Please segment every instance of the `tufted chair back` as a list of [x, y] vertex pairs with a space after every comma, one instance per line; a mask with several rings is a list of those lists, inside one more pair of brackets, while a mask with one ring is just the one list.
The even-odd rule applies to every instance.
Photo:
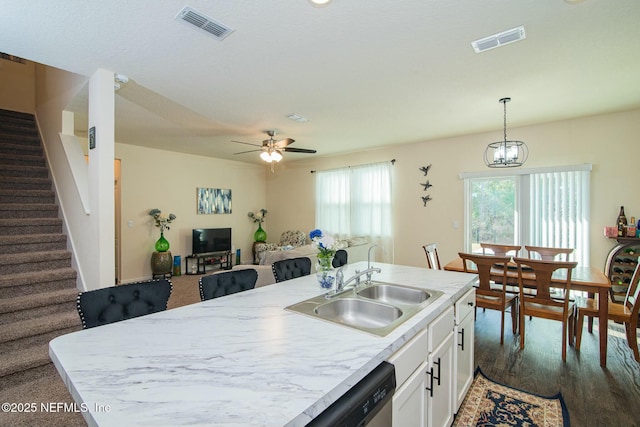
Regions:
[[120, 321], [157, 312], [166, 310], [168, 301], [172, 290], [172, 283], [167, 279], [160, 279], [127, 284], [79, 293], [77, 300], [77, 309], [84, 329], [90, 328]]
[[343, 249], [340, 249], [336, 251], [334, 258], [332, 262], [332, 267], [334, 268], [338, 268], [343, 266], [347, 264], [348, 260], [348, 255], [347, 251]]
[[272, 264], [273, 271], [276, 282], [280, 282], [307, 275], [309, 275], [311, 270], [311, 262], [309, 258], [305, 257], [300, 257], [298, 258], [294, 258], [278, 261]]
[[244, 269], [240, 270], [234, 270], [201, 277], [199, 281], [199, 289], [201, 301], [207, 300], [247, 290], [254, 288], [257, 280], [258, 274], [255, 269]]
[[285, 246], [289, 245], [295, 247], [302, 246], [306, 244], [306, 233], [302, 231], [294, 230], [288, 230], [283, 232], [281, 236], [279, 246]]

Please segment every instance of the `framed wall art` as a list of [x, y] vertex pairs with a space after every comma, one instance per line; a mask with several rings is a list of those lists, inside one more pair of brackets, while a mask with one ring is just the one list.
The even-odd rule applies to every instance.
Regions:
[[197, 188], [197, 214], [228, 214], [232, 213], [232, 193], [231, 189], [203, 188]]

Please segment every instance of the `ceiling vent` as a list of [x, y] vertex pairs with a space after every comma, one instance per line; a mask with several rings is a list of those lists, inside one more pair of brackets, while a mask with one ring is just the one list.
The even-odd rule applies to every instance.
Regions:
[[218, 22], [196, 10], [186, 5], [178, 14], [175, 19], [181, 22], [188, 24], [197, 28], [218, 40], [222, 41], [223, 40], [234, 31], [234, 30], [223, 24]]
[[474, 41], [471, 44], [476, 53], [484, 52], [484, 51], [503, 46], [526, 38], [523, 25], [518, 27], [490, 36]]

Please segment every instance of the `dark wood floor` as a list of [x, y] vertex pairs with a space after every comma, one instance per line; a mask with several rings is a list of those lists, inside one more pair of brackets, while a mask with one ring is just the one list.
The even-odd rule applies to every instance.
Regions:
[[541, 395], [548, 396], [561, 392], [568, 408], [572, 427], [599, 427], [608, 426], [623, 427], [640, 426], [640, 364], [636, 362], [625, 338], [623, 325], [610, 324], [609, 331], [607, 369], [599, 366], [599, 349], [596, 319], [593, 334], [588, 333], [585, 325], [580, 352], [576, 352], [574, 347], [568, 347], [566, 364], [561, 359], [561, 322], [542, 319], [526, 319], [525, 330], [526, 337], [524, 350], [519, 350], [519, 336], [511, 333], [510, 315], [507, 314], [505, 329], [505, 342], [502, 347], [499, 342], [500, 326], [499, 312], [492, 310], [478, 310], [476, 319], [475, 362], [488, 377], [503, 384]]

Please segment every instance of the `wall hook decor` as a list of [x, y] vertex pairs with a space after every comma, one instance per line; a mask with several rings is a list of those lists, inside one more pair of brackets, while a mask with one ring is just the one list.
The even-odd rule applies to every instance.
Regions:
[[432, 199], [430, 195], [425, 196], [421, 197], [421, 198], [423, 202], [424, 207], [426, 207], [427, 202], [431, 201]]
[[424, 166], [419, 168], [419, 170], [423, 172], [425, 177], [427, 175], [431, 167], [431, 164], [427, 165], [429, 166]]
[[432, 187], [432, 183], [431, 185], [428, 179], [425, 183], [420, 183], [420, 185], [424, 187], [423, 190], [424, 191], [428, 190], [427, 189]]

